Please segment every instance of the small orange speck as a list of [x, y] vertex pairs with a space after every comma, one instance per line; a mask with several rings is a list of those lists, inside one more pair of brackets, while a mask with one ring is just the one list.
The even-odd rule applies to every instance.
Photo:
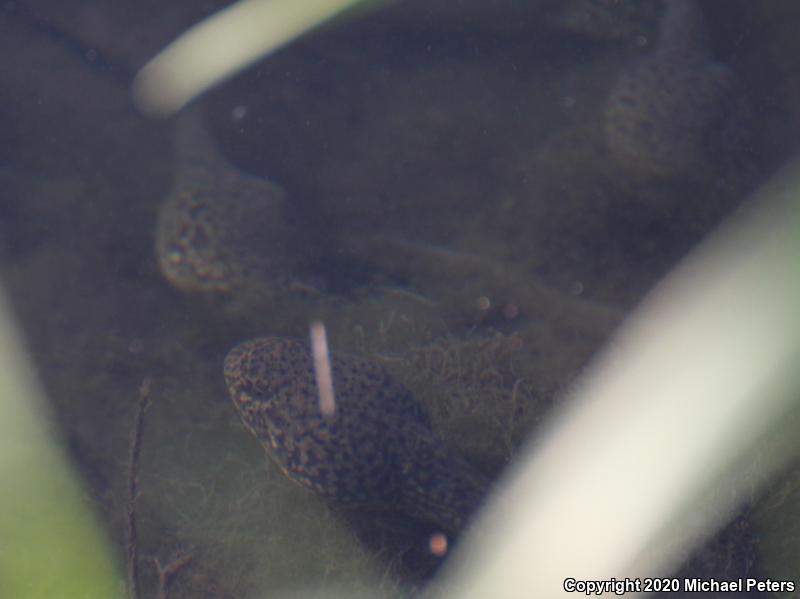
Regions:
[[438, 557], [442, 557], [448, 552], [448, 541], [447, 537], [444, 533], [439, 532], [432, 534], [429, 540], [429, 548], [432, 554]]

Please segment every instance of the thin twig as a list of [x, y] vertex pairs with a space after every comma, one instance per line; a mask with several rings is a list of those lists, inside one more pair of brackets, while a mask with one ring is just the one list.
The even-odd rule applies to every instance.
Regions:
[[169, 599], [169, 589], [177, 573], [192, 562], [193, 558], [192, 554], [185, 554], [169, 561], [165, 566], [162, 566], [158, 558], [154, 558], [154, 562], [157, 570], [159, 582], [157, 599]]
[[138, 473], [144, 425], [144, 419], [145, 413], [150, 403], [151, 380], [145, 377], [139, 389], [139, 398], [138, 409], [135, 424], [131, 434], [128, 468], [128, 488], [129, 492], [127, 507], [126, 546], [128, 592], [130, 599], [139, 599], [138, 591], [137, 540], [137, 533], [135, 505], [139, 495], [139, 486]]

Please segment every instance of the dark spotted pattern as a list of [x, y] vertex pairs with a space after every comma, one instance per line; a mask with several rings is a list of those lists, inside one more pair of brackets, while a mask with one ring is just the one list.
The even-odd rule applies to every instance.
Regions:
[[229, 393], [244, 423], [263, 445], [269, 455], [289, 477], [335, 503], [343, 506], [394, 509], [435, 524], [448, 532], [456, 533], [478, 504], [487, 487], [487, 480], [461, 457], [435, 437], [419, 404], [410, 392], [390, 377], [379, 365], [356, 357], [341, 355], [331, 357], [336, 408], [332, 416], [324, 416], [320, 410], [310, 351], [304, 344], [277, 338], [261, 338], [242, 343], [230, 351], [225, 361], [224, 372]]

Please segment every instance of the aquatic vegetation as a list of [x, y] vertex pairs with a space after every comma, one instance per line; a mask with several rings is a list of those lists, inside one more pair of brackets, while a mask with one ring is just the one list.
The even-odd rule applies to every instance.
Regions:
[[[764, 484], [798, 459], [798, 389], [797, 364], [800, 357], [800, 329], [796, 307], [800, 292], [800, 274], [794, 256], [800, 248], [800, 163], [796, 162], [758, 195], [756, 205], [725, 225], [668, 276], [625, 324], [575, 390], [572, 400], [544, 437], [528, 447], [524, 465], [511, 475], [477, 524], [468, 551], [459, 557], [450, 586], [445, 579], [439, 590], [458, 597], [477, 598], [498, 593], [506, 597], [551, 596], [561, 592], [560, 582], [577, 571], [591, 571], [602, 577], [647, 576], [673, 570]], [[781, 574], [794, 577], [796, 569]]]
[[172, 114], [211, 86], [233, 75], [253, 62], [335, 16], [359, 4], [373, 3], [379, 0], [306, 0], [302, 5], [289, 0], [240, 0], [185, 33], [166, 48], [140, 71], [134, 83], [133, 94], [142, 110], [158, 114]]
[[446, 335], [412, 347], [398, 357], [384, 357], [383, 361], [411, 388], [430, 411], [434, 427], [474, 461], [493, 471], [498, 471], [509, 462], [521, 443], [552, 405], [554, 389], [547, 387], [550, 383], [531, 371], [526, 363], [530, 356], [523, 348], [524, 341], [517, 334], [507, 335], [496, 332], [462, 336]]
[[0, 477], [3, 482], [0, 492], [0, 595], [17, 599], [100, 597], [114, 599], [123, 597], [117, 568], [105, 534], [92, 513], [85, 494], [64, 452], [53, 437], [43, 391], [34, 373], [3, 297], [0, 296], [0, 361], [3, 373], [0, 377]]

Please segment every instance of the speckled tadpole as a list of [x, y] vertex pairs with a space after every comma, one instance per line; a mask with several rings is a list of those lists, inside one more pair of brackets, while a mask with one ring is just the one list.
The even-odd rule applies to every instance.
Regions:
[[257, 285], [267, 288], [283, 287], [287, 278], [289, 258], [288, 241], [291, 234], [284, 218], [285, 193], [281, 188], [267, 180], [250, 176], [232, 167], [220, 154], [206, 128], [201, 112], [195, 107], [180, 116], [177, 123], [176, 173], [173, 189], [160, 208], [156, 233], [156, 251], [161, 272], [169, 282], [182, 291], [197, 292], [227, 292]]
[[488, 480], [432, 433], [428, 420], [414, 396], [375, 363], [353, 356], [331, 355], [336, 408], [332, 416], [324, 416], [320, 409], [310, 350], [299, 342], [277, 338], [260, 338], [237, 345], [225, 359], [224, 372], [229, 393], [244, 423], [265, 447], [267, 453], [289, 477], [339, 506], [373, 508], [401, 511], [417, 519], [433, 523], [449, 533], [457, 533], [477, 506], [488, 487]]
[[704, 23], [697, 4], [692, 0], [668, 0], [660, 23], [658, 44], [655, 51], [638, 61], [620, 77], [609, 96], [605, 116], [606, 140], [613, 156], [629, 167], [655, 174], [669, 175], [701, 170], [715, 152], [726, 149], [724, 140], [714, 139], [714, 134], [727, 134], [728, 120], [736, 120], [726, 113], [733, 106], [737, 106], [736, 80], [732, 71], [711, 58]]

